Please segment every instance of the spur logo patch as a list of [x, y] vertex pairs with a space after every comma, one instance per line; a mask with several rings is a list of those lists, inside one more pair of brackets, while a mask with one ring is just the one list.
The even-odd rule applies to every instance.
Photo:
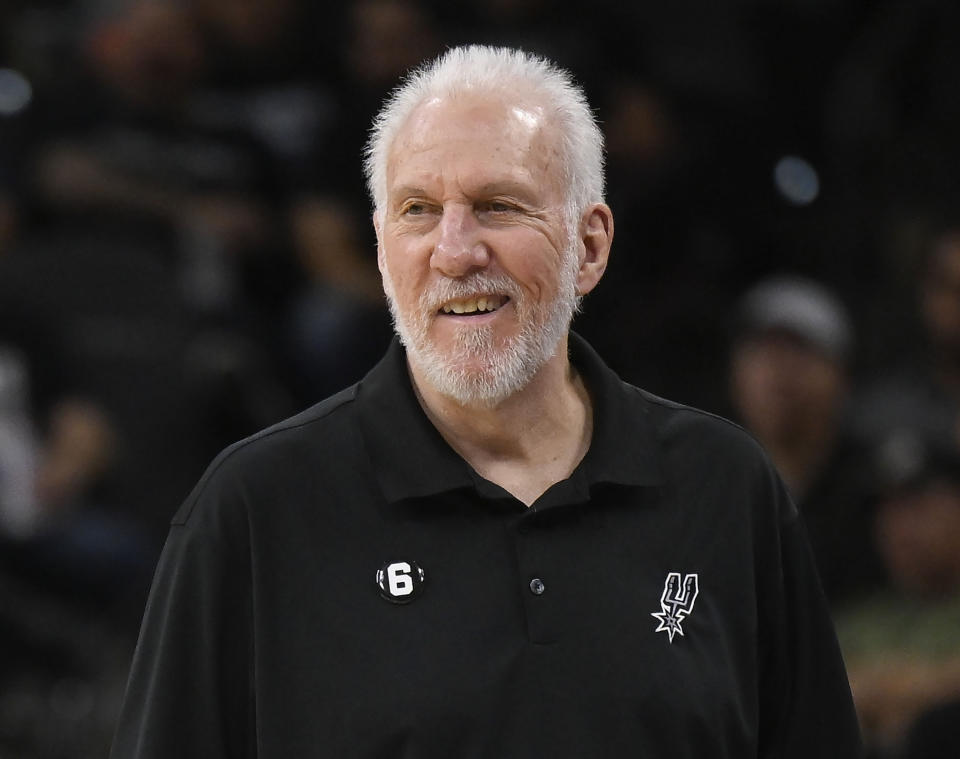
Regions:
[[658, 620], [659, 624], [654, 632], [667, 632], [671, 645], [676, 633], [683, 637], [682, 621], [692, 613], [699, 590], [698, 583], [698, 577], [696, 573], [684, 575], [682, 579], [679, 572], [670, 572], [667, 576], [661, 598], [661, 611], [652, 613], [652, 616]]

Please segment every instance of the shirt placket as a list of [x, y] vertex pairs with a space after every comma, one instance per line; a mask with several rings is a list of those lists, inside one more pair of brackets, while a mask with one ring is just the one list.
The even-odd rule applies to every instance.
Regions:
[[524, 609], [529, 641], [534, 644], [547, 645], [557, 642], [563, 634], [562, 623], [563, 611], [569, 604], [560, 564], [564, 560], [558, 553], [552, 529], [546, 525], [537, 513], [529, 512], [518, 519], [512, 531], [518, 565], [517, 586]]

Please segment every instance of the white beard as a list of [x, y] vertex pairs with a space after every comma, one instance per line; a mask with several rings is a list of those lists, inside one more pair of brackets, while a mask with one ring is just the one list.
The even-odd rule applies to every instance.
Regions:
[[[494, 407], [525, 387], [555, 352], [579, 307], [580, 299], [576, 291], [578, 264], [574, 239], [569, 239], [560, 268], [557, 296], [548, 303], [529, 303], [521, 288], [509, 277], [478, 272], [459, 279], [443, 279], [421, 295], [415, 313], [400, 313], [392, 280], [386, 266], [382, 277], [395, 330], [406, 350], [408, 358], [434, 389], [465, 406]], [[479, 293], [508, 294], [521, 328], [519, 334], [498, 345], [492, 325], [463, 325], [458, 329], [452, 349], [441, 350], [428, 338], [429, 328], [441, 305], [451, 300], [468, 298]]]

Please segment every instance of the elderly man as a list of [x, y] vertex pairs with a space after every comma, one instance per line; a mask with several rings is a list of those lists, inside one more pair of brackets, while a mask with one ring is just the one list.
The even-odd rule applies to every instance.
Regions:
[[579, 301], [603, 276], [613, 233], [612, 214], [603, 202], [602, 139], [582, 92], [551, 64], [516, 50], [456, 48], [411, 76], [393, 95], [376, 122], [366, 162], [384, 286], [400, 338], [361, 383], [221, 453], [175, 517], [146, 613], [112, 757], [497, 757], [852, 757], [860, 745], [845, 674], [795, 509], [761, 450], [731, 423], [658, 399], [621, 382], [568, 327]]

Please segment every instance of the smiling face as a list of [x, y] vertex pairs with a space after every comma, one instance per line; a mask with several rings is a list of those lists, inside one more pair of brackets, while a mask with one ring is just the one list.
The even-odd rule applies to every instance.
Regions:
[[580, 243], [574, 225], [567, 223], [554, 133], [545, 125], [542, 111], [533, 105], [519, 106], [494, 97], [465, 96], [455, 99], [433, 99], [418, 107], [393, 144], [387, 169], [387, 202], [377, 219], [380, 267], [396, 329], [406, 347], [414, 377], [464, 405], [494, 405], [526, 386], [548, 360], [565, 360], [565, 338], [580, 293], [590, 288], [580, 276]]

